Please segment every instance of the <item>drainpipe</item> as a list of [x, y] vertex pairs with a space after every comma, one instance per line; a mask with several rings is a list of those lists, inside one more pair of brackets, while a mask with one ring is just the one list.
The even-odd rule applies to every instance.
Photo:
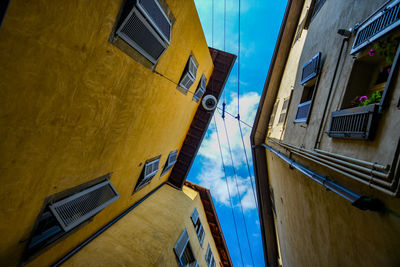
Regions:
[[[331, 83], [329, 89], [328, 96], [325, 104], [323, 113], [319, 127], [316, 141], [314, 147], [314, 148], [318, 150], [322, 136], [322, 134], [321, 133], [325, 126], [326, 121], [325, 120], [326, 113], [328, 109], [327, 106], [331, 104], [331, 99], [333, 87], [335, 82], [338, 69], [340, 61], [342, 56], [343, 48], [345, 43], [348, 43], [349, 39], [349, 37], [344, 37], [346, 38], [343, 38], [339, 54], [337, 59], [335, 68]], [[342, 31], [340, 30], [339, 29], [338, 33]], [[333, 91], [336, 91], [336, 87], [335, 90]]]
[[362, 210], [369, 210], [378, 212], [383, 210], [383, 204], [379, 200], [360, 195], [316, 173], [292, 160], [273, 148], [263, 143], [262, 146], [269, 150], [287, 163], [288, 163], [290, 168], [294, 168], [321, 185], [345, 199], [349, 201], [354, 206]]

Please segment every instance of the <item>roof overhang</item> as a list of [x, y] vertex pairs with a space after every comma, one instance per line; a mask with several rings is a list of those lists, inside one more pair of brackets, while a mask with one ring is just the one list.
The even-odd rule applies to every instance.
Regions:
[[185, 181], [184, 185], [189, 187], [198, 192], [204, 208], [209, 226], [216, 246], [223, 266], [233, 266], [230, 256], [221, 227], [219, 221], [212, 199], [210, 192], [210, 190], [188, 181]]
[[[181, 189], [185, 181], [205, 135], [214, 112], [215, 111], [208, 111], [203, 108], [202, 103], [198, 107], [179, 153], [178, 157], [169, 177], [168, 182], [173, 186], [179, 189]], [[214, 68], [208, 83], [204, 96], [210, 94], [214, 96], [219, 100], [221, 94], [228, 78], [237, 56], [214, 48], [209, 48], [210, 53], [214, 64]]]
[[278, 251], [274, 220], [270, 195], [265, 148], [261, 146], [265, 141], [268, 129], [268, 123], [281, 81], [300, 17], [305, 0], [289, 0], [286, 9], [270, 65], [266, 80], [257, 111], [250, 138], [252, 147], [253, 164], [255, 176], [260, 222], [260, 226], [262, 235], [264, 254], [266, 266], [278, 266]]

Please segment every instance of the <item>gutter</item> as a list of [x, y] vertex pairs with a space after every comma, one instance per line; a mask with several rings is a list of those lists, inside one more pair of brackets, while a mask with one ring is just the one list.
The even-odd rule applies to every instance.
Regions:
[[[250, 138], [256, 186], [256, 191], [258, 203], [258, 210], [260, 221], [260, 227], [262, 235], [264, 257], [266, 266], [271, 267], [279, 266], [279, 256], [276, 231], [273, 211], [269, 188], [269, 182], [265, 149], [257, 144], [256, 140], [256, 133], [260, 132], [264, 135], [257, 140], [264, 142], [266, 135], [266, 131], [257, 129], [263, 114], [263, 110], [268, 90], [275, 68], [282, 68], [278, 74], [279, 76], [283, 75], [283, 67], [275, 64], [277, 60], [279, 51], [283, 48], [281, 46], [287, 42], [292, 43], [301, 14], [301, 10], [294, 10], [294, 5], [304, 5], [304, 0], [288, 0], [286, 8], [279, 33], [273, 53], [263, 91], [260, 100]], [[286, 26], [289, 19], [289, 15], [297, 21], [294, 29], [288, 29], [289, 33], [285, 33]], [[282, 65], [285, 66], [287, 61], [291, 45], [285, 51], [281, 50], [284, 52]], [[268, 118], [272, 110], [272, 106], [270, 106], [267, 113]], [[282, 42], [285, 34], [289, 36], [284, 39], [289, 39]], [[271, 93], [276, 95], [277, 88]], [[261, 125], [265, 122], [261, 120]], [[277, 96], [271, 96], [275, 98]]]
[[318, 183], [330, 191], [331, 191], [350, 202], [354, 206], [362, 210], [381, 211], [383, 210], [383, 205], [379, 200], [370, 198], [356, 193], [352, 191], [347, 188], [342, 186], [337, 183], [330, 180], [296, 162], [270, 146], [263, 144], [261, 145], [269, 150], [284, 161], [289, 164], [289, 167], [296, 169], [314, 181]]
[[164, 182], [154, 189], [149, 193], [130, 207], [99, 230], [84, 241], [75, 248], [73, 249], [60, 259], [53, 264], [52, 266], [57, 267], [64, 263], [65, 262], [84, 247], [105, 231], [122, 218], [130, 212], [145, 200], [161, 188], [161, 187], [167, 183]]

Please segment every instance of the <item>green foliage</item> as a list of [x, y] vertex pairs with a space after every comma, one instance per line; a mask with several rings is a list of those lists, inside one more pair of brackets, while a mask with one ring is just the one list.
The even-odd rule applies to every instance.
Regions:
[[384, 57], [387, 63], [392, 63], [393, 60], [397, 50], [397, 48], [400, 42], [400, 38], [399, 37], [395, 38], [391, 37], [389, 37], [382, 40], [378, 41], [373, 44], [373, 48], [377, 53], [378, 55]]
[[379, 103], [381, 100], [382, 94], [381, 96], [381, 91], [375, 91], [369, 98], [364, 101], [363, 101], [358, 105], [361, 106], [366, 106], [370, 104]]

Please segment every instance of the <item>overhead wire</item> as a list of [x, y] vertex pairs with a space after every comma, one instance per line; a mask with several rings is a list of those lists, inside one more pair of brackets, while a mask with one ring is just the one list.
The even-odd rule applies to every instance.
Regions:
[[240, 132], [243, 149], [246, 161], [247, 168], [248, 170], [249, 178], [255, 203], [258, 210], [258, 205], [254, 187], [253, 182], [252, 175], [250, 169], [249, 163], [245, 146], [243, 134], [240, 122], [240, 68], [241, 52], [240, 54], [241, 48], [241, 44], [240, 40], [241, 34], [241, 0], [239, 0], [239, 4], [238, 29], [238, 69], [237, 90], [237, 109], [238, 113], [237, 116], [238, 124]]
[[247, 241], [250, 252], [251, 259], [253, 266], [255, 266], [254, 263], [251, 246], [250, 244], [249, 237], [248, 233], [246, 220], [245, 220], [241, 196], [237, 180], [238, 180], [237, 175], [235, 168], [233, 157], [233, 155], [230, 144], [229, 137], [226, 125], [225, 119], [223, 118], [224, 127], [227, 141], [228, 147], [229, 152], [231, 160], [235, 183], [238, 195], [239, 200], [239, 204], [244, 224], [245, 228], [244, 226]]
[[245, 146], [242, 129], [241, 126], [240, 120], [238, 118], [238, 123], [240, 132], [243, 149], [246, 161], [247, 169], [248, 169], [249, 179], [251, 184], [253, 196], [256, 206], [257, 210], [258, 208], [258, 204], [257, 200], [253, 183], [252, 176], [250, 169], [249, 163]]
[[[255, 193], [254, 186], [251, 177], [252, 177], [250, 169], [246, 150], [241, 126], [240, 117], [240, 80], [241, 46], [241, 0], [239, 0], [238, 21], [238, 58], [237, 56], [238, 62], [238, 68], [237, 91], [237, 115], [236, 119], [238, 120], [238, 124], [240, 132], [243, 149], [246, 161], [247, 169], [249, 174], [249, 178], [250, 182], [255, 203], [258, 209], [257, 199]], [[252, 249], [249, 240], [247, 225], [244, 217], [242, 205], [241, 203], [241, 209], [243, 218], [245, 225], [246, 234], [252, 263], [254, 267], [254, 262]], [[228, 134], [226, 128], [225, 119], [224, 123], [227, 136], [229, 150], [231, 155], [232, 163], [233, 165], [233, 159], [230, 147], [229, 142]], [[241, 202], [240, 193], [239, 195], [239, 199]], [[234, 179], [237, 179], [236, 174]]]
[[232, 214], [234, 225], [236, 236], [237, 242], [239, 247], [239, 251], [242, 264], [243, 267], [244, 265], [243, 257], [242, 253], [239, 238], [237, 227], [237, 223], [234, 214], [233, 203], [229, 187], [228, 178], [226, 173], [226, 169], [224, 161], [223, 156], [219, 135], [219, 133], [215, 117], [214, 115], [213, 117], [216, 130], [218, 143], [221, 159], [222, 164], [225, 177], [226, 185], [230, 203], [230, 206]]
[[[224, 0], [224, 29], [223, 34], [224, 38], [223, 43], [223, 47], [224, 49], [222, 50], [226, 51], [226, 0]], [[226, 92], [225, 90], [223, 91], [224, 97], [224, 102], [226, 102]]]

